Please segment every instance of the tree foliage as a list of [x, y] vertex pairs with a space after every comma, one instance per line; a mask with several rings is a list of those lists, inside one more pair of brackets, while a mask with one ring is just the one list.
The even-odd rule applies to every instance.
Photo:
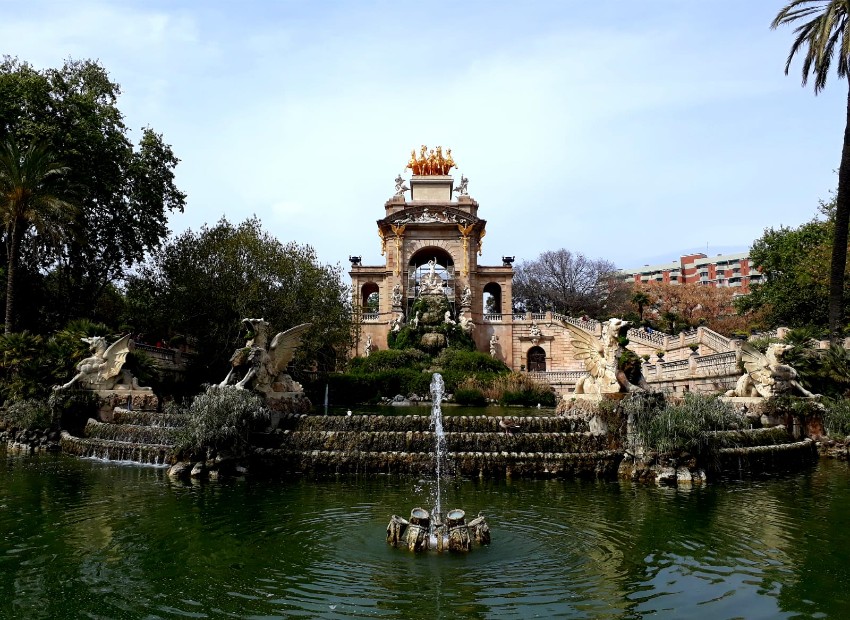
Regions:
[[513, 280], [513, 300], [516, 311], [542, 312], [549, 310], [568, 315], [577, 316], [586, 314], [596, 318], [605, 316], [611, 303], [612, 284], [618, 280], [616, 266], [612, 263], [602, 259], [591, 259], [581, 254], [564, 249], [553, 251], [545, 251], [536, 259], [520, 263], [516, 268]]
[[[64, 324], [69, 317], [87, 316], [112, 283], [124, 277], [126, 270], [158, 246], [167, 235], [167, 214], [184, 209], [185, 197], [174, 185], [174, 169], [178, 161], [171, 149], [152, 128], [144, 128], [135, 146], [116, 103], [121, 91], [98, 62], [69, 60], [61, 67], [40, 71], [16, 58], [4, 57], [0, 65], [0, 140], [11, 140], [19, 144], [42, 143], [69, 169], [58, 190], [79, 208], [69, 227], [71, 233], [57, 246], [31, 230], [22, 240], [22, 269], [44, 277], [34, 278], [31, 284], [45, 288], [41, 295], [31, 298], [42, 303], [26, 312], [32, 325], [41, 328]], [[12, 242], [7, 231], [5, 243]]]
[[3, 225], [7, 241], [7, 270], [5, 324], [5, 334], [12, 332], [15, 324], [15, 283], [22, 239], [31, 228], [43, 235], [55, 235], [54, 240], [58, 241], [62, 238], [58, 233], [66, 226], [72, 213], [72, 205], [55, 193], [55, 186], [68, 169], [55, 160], [54, 155], [43, 145], [33, 144], [22, 153], [13, 139], [7, 139], [0, 144], [0, 221]]
[[828, 203], [821, 206], [821, 210], [829, 219], [814, 219], [796, 228], [785, 227], [766, 229], [761, 237], [754, 242], [750, 255], [751, 262], [757, 265], [766, 277], [764, 282], [751, 285], [751, 294], [736, 300], [736, 305], [740, 312], [763, 310], [768, 326], [802, 327], [808, 325], [822, 327], [828, 326], [829, 270], [834, 224], [832, 205]]
[[315, 359], [332, 349], [345, 351], [350, 345], [351, 302], [347, 288], [342, 284], [340, 266], [320, 265], [312, 247], [293, 243], [282, 243], [263, 230], [259, 219], [251, 218], [235, 226], [224, 218], [213, 226], [205, 226], [198, 232], [188, 230], [165, 243], [161, 250], [151, 257], [127, 283], [127, 320], [135, 329], [161, 340], [178, 333], [196, 344], [199, 363], [197, 381], [217, 381], [224, 377], [233, 349], [245, 343], [240, 337], [242, 318], [263, 318], [270, 323], [273, 333], [307, 322], [313, 323], [298, 353], [298, 360]]
[[826, 86], [835, 51], [838, 47], [836, 71], [838, 77], [847, 81], [848, 93], [843, 144], [839, 170], [838, 189], [835, 201], [835, 224], [830, 255], [829, 272], [828, 319], [830, 332], [833, 340], [837, 339], [843, 325], [846, 278], [846, 264], [848, 249], [848, 229], [850, 222], [850, 21], [850, 4], [845, 0], [791, 0], [777, 15], [771, 25], [772, 29], [787, 24], [798, 24], [794, 31], [796, 35], [786, 61], [785, 70], [786, 75], [795, 56], [802, 52], [802, 84], [806, 85], [810, 74], [814, 79], [814, 89], [816, 94]]
[[690, 328], [705, 326], [720, 333], [729, 334], [742, 328], [746, 321], [737, 315], [733, 303], [733, 297], [736, 289], [724, 287], [714, 287], [695, 284], [676, 284], [660, 282], [636, 283], [633, 298], [642, 293], [647, 298], [642, 302], [646, 307], [643, 316], [649, 324], [663, 331], [674, 334]]

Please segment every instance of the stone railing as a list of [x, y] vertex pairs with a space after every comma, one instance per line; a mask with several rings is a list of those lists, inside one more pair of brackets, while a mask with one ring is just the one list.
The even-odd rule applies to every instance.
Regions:
[[659, 365], [661, 369], [661, 373], [666, 376], [688, 374], [690, 369], [690, 364], [688, 359], [681, 360], [678, 360], [665, 362], [661, 362]]
[[729, 350], [735, 349], [731, 339], [725, 337], [714, 331], [704, 327], [700, 327], [698, 330], [699, 334], [699, 342], [706, 344], [709, 347], [718, 352], [731, 351]]
[[545, 372], [535, 371], [531, 371], [527, 373], [530, 377], [538, 381], [548, 382], [550, 384], [560, 384], [565, 383], [570, 384], [574, 384], [578, 379], [587, 374], [585, 370], [572, 370], [570, 371], [549, 371]]
[[667, 349], [669, 344], [670, 337], [666, 334], [654, 331], [652, 332], [648, 332], [643, 329], [633, 329], [628, 329], [627, 337], [631, 340], [661, 349]]
[[515, 313], [512, 316], [514, 322], [521, 322], [525, 320], [525, 314], [521, 314]]
[[489, 313], [483, 315], [483, 320], [487, 322], [501, 322], [504, 316], [500, 313]]
[[698, 373], [712, 376], [722, 374], [739, 374], [737, 367], [737, 355], [735, 351], [728, 351], [726, 352], [696, 357], [696, 367]]
[[531, 316], [532, 320], [539, 321], [546, 320], [546, 313], [533, 313]]
[[378, 322], [380, 318], [380, 313], [362, 313], [361, 318], [363, 323], [371, 323]]
[[584, 320], [552, 312], [552, 317], [554, 319], [569, 323], [592, 333], [601, 333], [601, 323], [594, 319], [590, 319]]
[[134, 343], [136, 349], [142, 351], [154, 360], [165, 362], [171, 364], [176, 364], [177, 350], [137, 343]]

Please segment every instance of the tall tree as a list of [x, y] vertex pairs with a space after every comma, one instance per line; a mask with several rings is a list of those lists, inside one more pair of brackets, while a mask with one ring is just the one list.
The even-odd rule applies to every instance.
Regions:
[[605, 314], [610, 292], [610, 282], [617, 277], [614, 263], [600, 259], [591, 259], [580, 253], [574, 253], [564, 248], [554, 251], [544, 251], [537, 259], [520, 263], [515, 271], [512, 288], [514, 304], [517, 310], [538, 312], [550, 310], [570, 315], [587, 314], [596, 317]]
[[43, 145], [32, 145], [22, 153], [13, 140], [8, 139], [0, 144], [0, 220], [3, 224], [7, 239], [7, 275], [5, 321], [5, 334], [15, 331], [15, 285], [21, 240], [31, 226], [42, 232], [52, 233], [64, 228], [72, 210], [71, 204], [57, 193], [57, 181], [69, 170], [57, 161], [52, 153]]
[[244, 344], [239, 337], [243, 317], [263, 317], [270, 323], [273, 330], [278, 331], [306, 322], [313, 324], [297, 354], [315, 360], [330, 346], [346, 352], [350, 345], [351, 323], [351, 299], [348, 289], [342, 284], [340, 268], [320, 264], [312, 247], [292, 243], [283, 244], [263, 230], [258, 219], [249, 219], [237, 226], [223, 219], [216, 224], [196, 232], [189, 230], [170, 240], [141, 267], [138, 274], [128, 280], [127, 295], [130, 314], [127, 319], [134, 329], [160, 339], [178, 333], [196, 343], [199, 363], [196, 378], [201, 381], [221, 380], [234, 347]]
[[62, 67], [39, 70], [17, 59], [6, 57], [0, 61], [0, 140], [11, 138], [22, 144], [38, 141], [49, 144], [54, 154], [70, 168], [63, 181], [78, 210], [71, 225], [73, 233], [58, 250], [24, 247], [22, 255], [39, 262], [26, 267], [50, 275], [46, 318], [55, 327], [76, 316], [87, 316], [112, 283], [123, 278], [128, 269], [158, 247], [168, 235], [167, 219], [170, 212], [184, 210], [185, 196], [175, 187], [174, 172], [178, 160], [159, 134], [150, 128], [143, 128], [134, 143], [117, 104], [121, 89], [110, 78], [105, 68], [93, 61], [68, 60]]
[[850, 0], [792, 0], [777, 15], [771, 24], [771, 28], [803, 21], [794, 30], [795, 38], [786, 61], [785, 70], [787, 76], [793, 59], [799, 51], [803, 54], [802, 83], [805, 87], [810, 76], [814, 78], [815, 95], [825, 87], [837, 45], [838, 49], [837, 76], [848, 81], [848, 96], [843, 143], [836, 200], [836, 214], [830, 268], [828, 319], [831, 338], [835, 341], [839, 338], [843, 323], [843, 300], [847, 253], [848, 228], [850, 224], [850, 78], [850, 20]]

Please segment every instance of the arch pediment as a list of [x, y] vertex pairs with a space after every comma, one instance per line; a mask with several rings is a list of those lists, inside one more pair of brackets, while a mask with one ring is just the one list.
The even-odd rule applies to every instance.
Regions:
[[448, 206], [435, 207], [421, 206], [412, 206], [378, 221], [378, 225], [383, 228], [385, 227], [412, 224], [454, 225], [458, 224], [466, 226], [484, 223], [481, 219], [460, 208]]

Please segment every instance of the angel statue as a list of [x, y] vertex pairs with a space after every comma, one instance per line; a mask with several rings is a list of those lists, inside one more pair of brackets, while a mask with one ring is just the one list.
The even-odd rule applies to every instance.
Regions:
[[64, 385], [54, 386], [53, 390], [63, 390], [71, 387], [78, 382], [86, 389], [97, 390], [151, 390], [151, 388], [139, 386], [137, 381], [128, 370], [123, 369], [127, 356], [135, 348], [129, 333], [108, 346], [105, 338], [99, 336], [80, 339], [89, 345], [92, 355], [84, 359], [77, 365], [78, 373]]
[[[250, 332], [244, 348], [237, 349], [230, 360], [232, 368], [220, 386], [234, 385], [240, 389], [248, 389], [262, 394], [267, 397], [276, 393], [300, 392], [302, 387], [285, 372], [294, 355], [295, 351], [301, 343], [304, 334], [311, 324], [305, 323], [279, 333], [268, 343], [269, 324], [263, 319], [246, 319], [241, 322]], [[245, 372], [241, 379], [234, 383], [241, 372]]]
[[639, 370], [639, 365], [636, 370], [636, 386], [631, 382], [623, 369], [618, 368], [618, 361], [622, 351], [618, 338], [629, 330], [630, 323], [620, 319], [612, 318], [604, 324], [601, 339], [567, 322], [562, 323], [572, 337], [571, 343], [575, 350], [575, 358], [582, 361], [588, 374], [577, 381], [575, 389], [575, 394], [603, 394], [642, 391], [649, 391], [649, 387]]
[[465, 176], [461, 175], [461, 179], [459, 185], [453, 191], [460, 196], [468, 196], [468, 180]]
[[769, 344], [765, 355], [746, 342], [741, 346], [741, 360], [746, 371], [738, 380], [735, 389], [727, 391], [725, 397], [760, 397], [769, 398], [776, 395], [785, 394], [796, 394], [808, 398], [815, 398], [819, 396], [805, 389], [797, 379], [799, 373], [792, 367], [783, 363], [784, 354], [793, 347], [787, 344], [775, 343]]

